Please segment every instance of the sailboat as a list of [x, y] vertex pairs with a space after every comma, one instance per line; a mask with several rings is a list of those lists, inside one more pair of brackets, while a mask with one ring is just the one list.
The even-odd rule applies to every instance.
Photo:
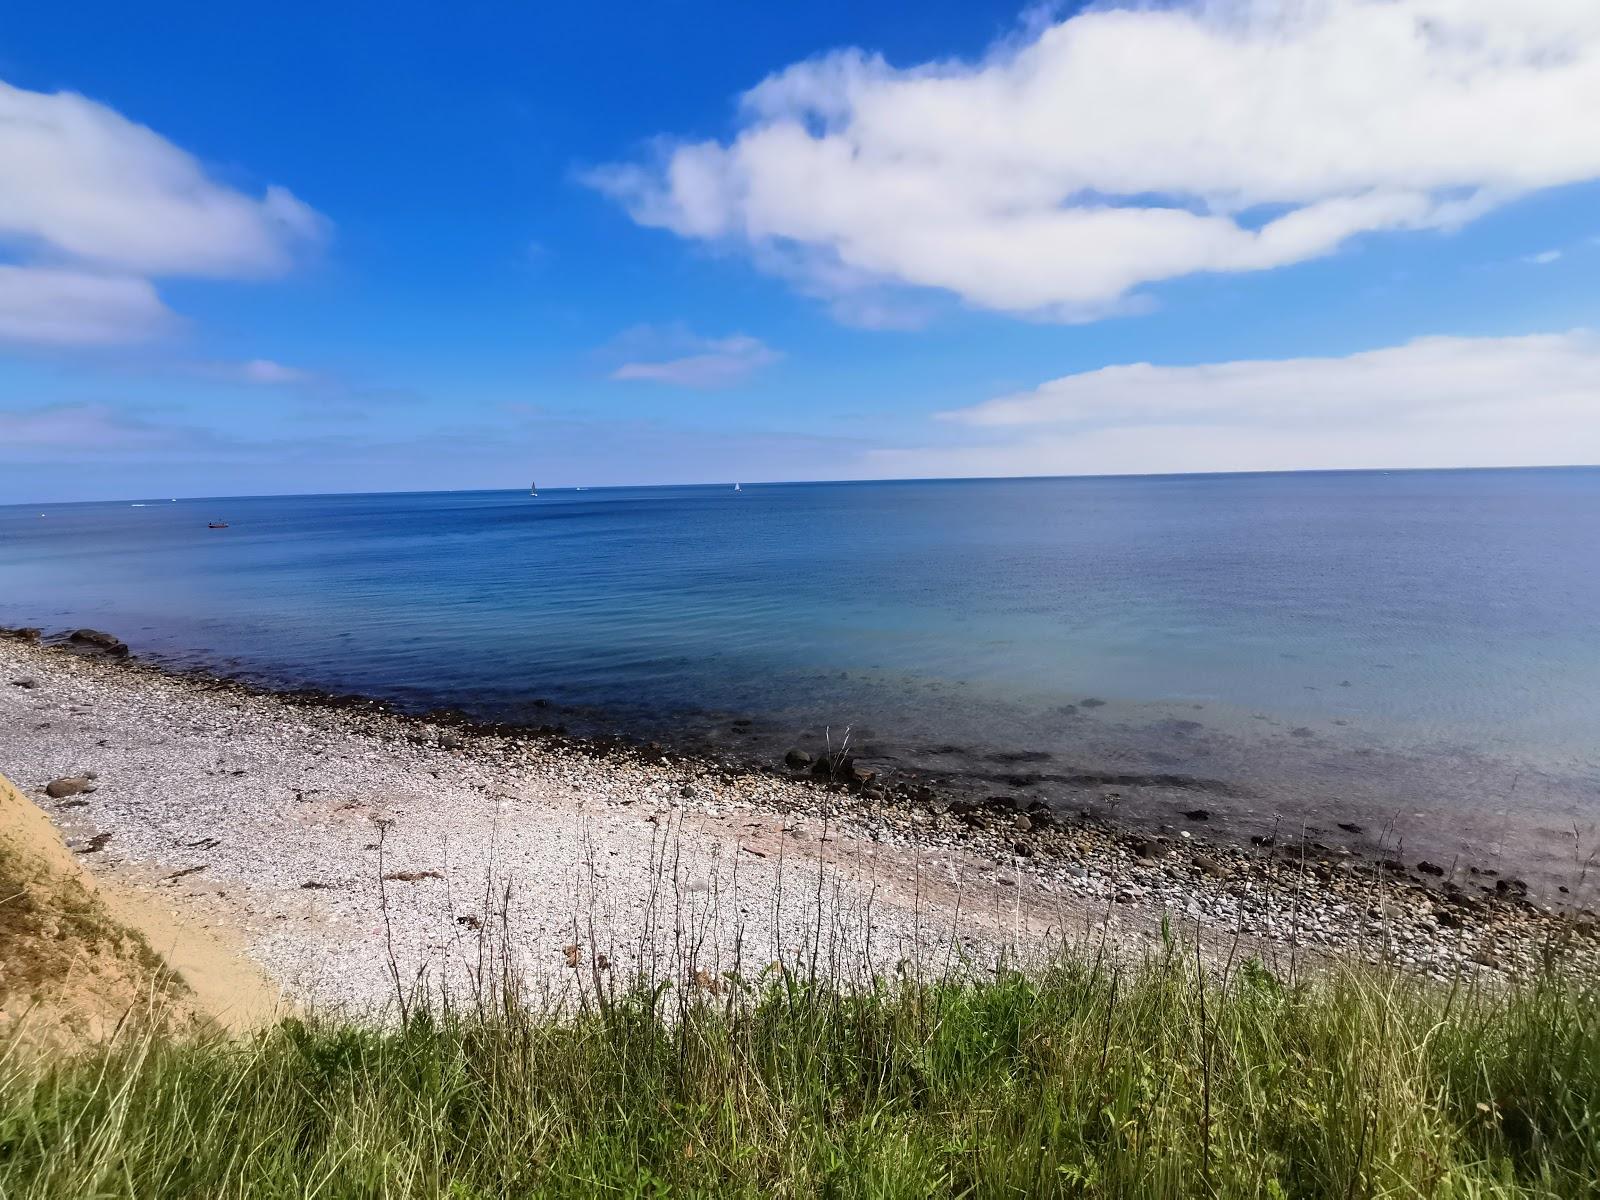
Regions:
[[530, 481], [530, 497], [537, 498], [538, 495], [536, 485], [536, 481]]
[[736, 482], [734, 485], [733, 489], [736, 493], [742, 491], [742, 487], [740, 483]]

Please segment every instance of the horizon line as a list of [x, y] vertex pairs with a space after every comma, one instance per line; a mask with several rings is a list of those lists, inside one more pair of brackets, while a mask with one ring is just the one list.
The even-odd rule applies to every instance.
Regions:
[[[1239, 478], [1302, 475], [1424, 474], [1598, 470], [1600, 463], [1565, 463], [1478, 466], [1294, 468], [1169, 472], [1127, 472], [969, 476], [924, 476], [816, 479], [719, 480], [688, 482], [547, 485], [547, 492], [635, 490], [682, 488], [731, 488], [736, 482], [745, 487], [852, 485], [884, 485], [930, 483], [1037, 482], [1069, 480]], [[326, 491], [162, 496], [155, 493], [102, 499], [56, 500], [21, 500], [0, 502], [0, 508], [167, 501], [288, 499], [292, 498], [457, 495], [487, 495], [523, 492], [520, 485], [504, 487]]]

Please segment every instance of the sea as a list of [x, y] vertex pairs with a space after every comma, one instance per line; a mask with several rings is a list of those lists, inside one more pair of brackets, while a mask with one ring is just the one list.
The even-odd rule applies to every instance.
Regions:
[[953, 795], [1003, 796], [1182, 836], [1313, 839], [1330, 848], [1522, 878], [1542, 894], [1582, 885], [1600, 842], [1600, 468], [758, 484], [426, 493], [130, 500], [0, 507], [0, 624], [109, 629], [144, 657], [272, 685], [371, 695], [417, 712], [449, 707], [481, 719], [634, 737], [770, 764], [792, 749], [848, 748], [863, 764], [917, 778]]

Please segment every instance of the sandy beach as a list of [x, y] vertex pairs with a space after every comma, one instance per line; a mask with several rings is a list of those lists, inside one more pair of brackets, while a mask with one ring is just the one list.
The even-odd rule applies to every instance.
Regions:
[[1388, 866], [1305, 844], [1228, 847], [1185, 828], [1160, 839], [1118, 832], [1095, 819], [953, 809], [885, 793], [681, 756], [658, 746], [626, 747], [410, 717], [371, 704], [265, 693], [219, 679], [173, 674], [87, 646], [13, 635], [0, 640], [0, 770], [44, 808], [97, 876], [140, 891], [196, 927], [214, 928], [299, 1004], [376, 1007], [395, 997], [394, 962], [403, 981], [461, 994], [471, 988], [487, 945], [507, 944], [528, 987], [557, 999], [637, 973], [718, 987], [725, 971], [751, 977], [775, 963], [820, 966], [846, 979], [904, 970], [990, 969], [1000, 958], [1041, 963], [1066, 939], [1135, 954], [1158, 943], [1163, 918], [1199, 935], [1218, 952], [1306, 962], [1333, 952], [1390, 960], [1438, 975], [1529, 970], [1550, 946], [1593, 957], [1599, 945], [1587, 878], [1557, 908], [1530, 904], [1509, 881], [1449, 876], [1426, 888]]

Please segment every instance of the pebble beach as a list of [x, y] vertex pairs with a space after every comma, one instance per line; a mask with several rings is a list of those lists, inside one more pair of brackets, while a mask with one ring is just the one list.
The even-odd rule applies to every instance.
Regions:
[[1534, 902], [1517, 883], [1482, 872], [1366, 859], [1282, 835], [1243, 847], [1206, 839], [1202, 824], [1153, 836], [1120, 830], [1096, 815], [953, 803], [837, 763], [752, 764], [679, 754], [669, 749], [406, 715], [369, 701], [264, 691], [204, 674], [174, 674], [129, 657], [116, 640], [10, 631], [0, 642], [0, 770], [42, 806], [95, 874], [148, 891], [222, 935], [299, 1005], [376, 1009], [418, 986], [466, 996], [483, 979], [487, 956], [503, 956], [526, 987], [558, 1004], [638, 976], [715, 989], [775, 968], [823, 969], [842, 979], [1043, 964], [1065, 941], [1136, 955], [1159, 948], [1164, 929], [1194, 934], [1220, 961], [1253, 954], [1290, 970], [1332, 954], [1395, 963], [1441, 978], [1528, 973], [1551, 954], [1600, 961], [1593, 882], [1583, 873], [1557, 903]]

